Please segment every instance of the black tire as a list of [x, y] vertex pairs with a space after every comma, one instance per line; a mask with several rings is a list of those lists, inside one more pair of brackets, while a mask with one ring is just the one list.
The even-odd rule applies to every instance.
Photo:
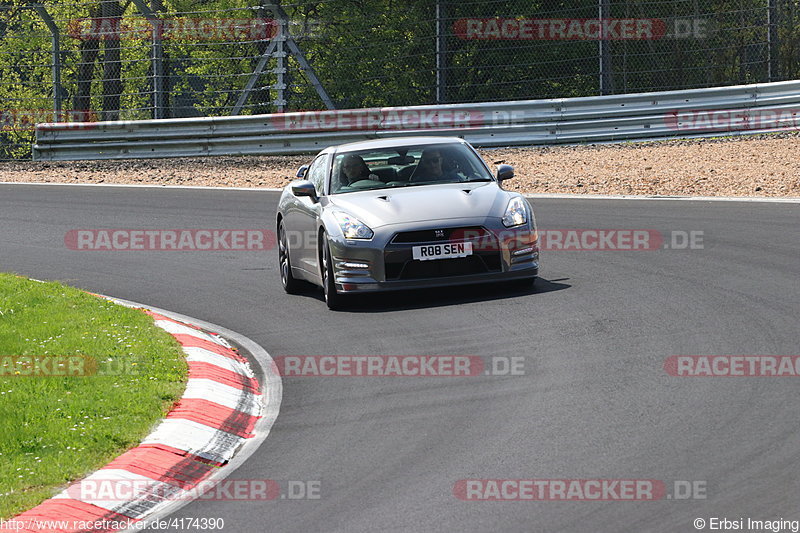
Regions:
[[321, 267], [323, 287], [326, 305], [331, 310], [338, 310], [343, 309], [347, 297], [341, 294], [336, 291], [335, 282], [329, 244], [328, 245], [326, 233], [321, 234], [321, 240], [322, 254], [321, 252], [322, 262]]
[[292, 272], [289, 254], [289, 248], [283, 223], [280, 221], [278, 230], [279, 238], [278, 246], [279, 250], [279, 262], [281, 282], [286, 293], [291, 294], [298, 294], [302, 288], [302, 282], [293, 277]]

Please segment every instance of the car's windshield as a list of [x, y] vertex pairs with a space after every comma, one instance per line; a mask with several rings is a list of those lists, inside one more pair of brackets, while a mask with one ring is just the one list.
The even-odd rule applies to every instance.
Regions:
[[398, 148], [387, 148], [339, 153], [334, 160], [331, 176], [330, 188], [331, 194], [337, 194], [365, 190], [447, 183], [477, 181], [489, 181], [493, 179], [477, 156], [465, 145], [458, 143], [423, 145]]

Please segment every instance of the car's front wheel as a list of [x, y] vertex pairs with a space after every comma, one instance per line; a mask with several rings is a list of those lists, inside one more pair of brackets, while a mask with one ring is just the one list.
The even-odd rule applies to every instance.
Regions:
[[339, 310], [343, 308], [347, 297], [341, 294], [336, 291], [332, 260], [331, 258], [330, 247], [327, 240], [327, 235], [323, 233], [321, 237], [322, 257], [321, 271], [325, 301], [329, 309], [334, 310]]
[[297, 294], [301, 289], [301, 281], [293, 277], [289, 254], [289, 248], [288, 241], [284, 227], [283, 222], [279, 222], [279, 241], [278, 245], [279, 251], [279, 261], [281, 281], [283, 287], [286, 293], [291, 294]]

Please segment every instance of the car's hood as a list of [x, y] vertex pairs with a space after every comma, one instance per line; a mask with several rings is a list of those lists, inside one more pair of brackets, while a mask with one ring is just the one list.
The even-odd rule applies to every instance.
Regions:
[[348, 212], [369, 226], [375, 228], [385, 225], [434, 220], [489, 216], [502, 217], [510, 196], [507, 192], [499, 188], [496, 182], [477, 182], [403, 187], [350, 193], [328, 196], [331, 207]]

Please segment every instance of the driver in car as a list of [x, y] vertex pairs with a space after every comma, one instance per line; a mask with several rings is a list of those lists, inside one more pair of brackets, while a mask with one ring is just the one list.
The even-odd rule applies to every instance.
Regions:
[[369, 168], [362, 158], [356, 154], [347, 154], [342, 161], [342, 172], [348, 181], [347, 186], [361, 180], [369, 180], [380, 181], [379, 176], [371, 173]]
[[420, 158], [419, 163], [409, 181], [441, 181], [445, 182], [462, 181], [462, 178], [453, 170], [445, 167], [445, 160], [443, 152], [438, 148], [429, 148], [424, 151]]

